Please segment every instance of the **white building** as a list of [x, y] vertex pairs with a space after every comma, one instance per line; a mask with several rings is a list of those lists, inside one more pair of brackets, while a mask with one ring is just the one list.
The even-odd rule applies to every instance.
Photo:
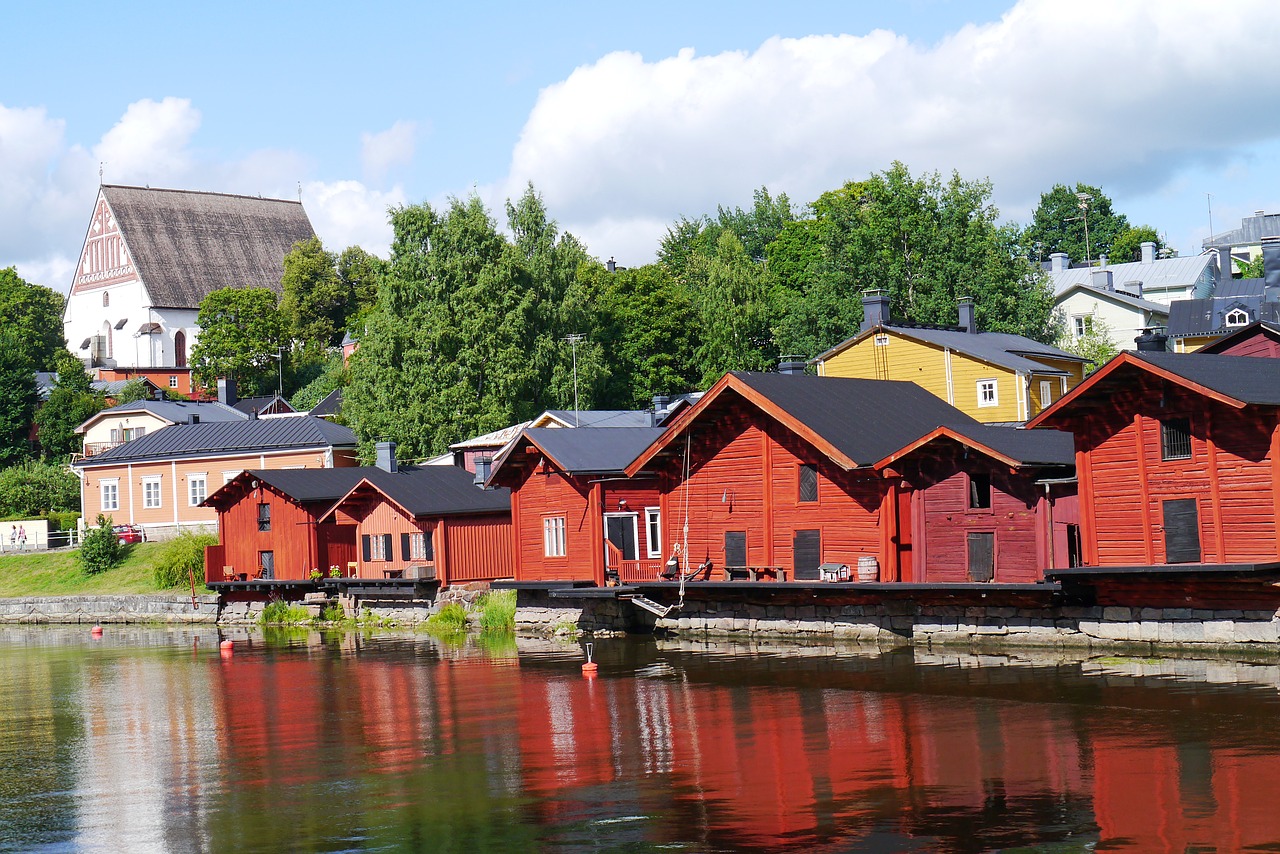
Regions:
[[1168, 326], [1169, 307], [1125, 292], [1116, 288], [1110, 270], [1094, 270], [1091, 282], [1070, 285], [1055, 297], [1055, 309], [1061, 313], [1066, 324], [1066, 335], [1074, 341], [1093, 329], [1106, 329], [1112, 344], [1121, 349], [1133, 349], [1135, 338], [1146, 328]]
[[1093, 285], [1093, 274], [1101, 269], [1109, 271], [1115, 289], [1132, 295], [1139, 299], [1168, 306], [1173, 300], [1206, 298], [1213, 292], [1217, 275], [1217, 256], [1211, 252], [1189, 257], [1156, 258], [1155, 243], [1147, 242], [1142, 244], [1142, 257], [1140, 261], [1117, 264], [1109, 264], [1104, 255], [1098, 267], [1070, 268], [1068, 255], [1056, 253], [1050, 256], [1049, 276], [1056, 296], [1060, 296], [1073, 285]]

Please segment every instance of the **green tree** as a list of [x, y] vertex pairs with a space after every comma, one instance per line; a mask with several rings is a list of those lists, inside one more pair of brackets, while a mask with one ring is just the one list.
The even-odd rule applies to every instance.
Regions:
[[11, 465], [29, 456], [31, 449], [28, 438], [37, 402], [37, 393], [34, 371], [28, 339], [23, 338], [13, 326], [0, 324], [0, 466]]
[[80, 480], [66, 465], [32, 460], [26, 460], [0, 471], [0, 515], [32, 517], [54, 512], [76, 511], [80, 509]]
[[55, 370], [59, 354], [65, 350], [63, 323], [64, 297], [50, 288], [28, 283], [19, 277], [13, 267], [0, 269], [0, 328], [12, 330], [34, 370]]
[[299, 411], [308, 411], [333, 391], [346, 385], [348, 378], [341, 352], [329, 355], [316, 376], [294, 393], [290, 400], [290, 406]]
[[279, 310], [287, 335], [307, 347], [322, 348], [339, 344], [346, 327], [347, 314], [350, 309], [351, 293], [337, 272], [337, 256], [325, 250], [319, 238], [314, 237], [296, 244], [283, 260], [282, 295]]
[[98, 514], [96, 521], [96, 527], [89, 530], [84, 536], [79, 553], [80, 563], [86, 574], [94, 575], [118, 566], [123, 560], [127, 550], [126, 546], [120, 542], [118, 536], [113, 530], [113, 518]]
[[68, 352], [64, 351], [58, 363], [57, 381], [48, 398], [35, 414], [38, 441], [45, 456], [55, 458], [66, 457], [81, 450], [82, 442], [76, 428], [105, 407], [103, 396], [91, 387], [91, 380], [80, 361]]
[[235, 378], [244, 396], [274, 392], [277, 355], [285, 340], [284, 323], [275, 293], [265, 288], [239, 288], [229, 287], [213, 291], [201, 302], [197, 320], [202, 332], [192, 354], [193, 377], [202, 386], [213, 387], [220, 375]]
[[1242, 278], [1265, 278], [1265, 272], [1263, 255], [1259, 252], [1252, 260], [1240, 266]]
[[1154, 228], [1148, 225], [1143, 225], [1128, 228], [1118, 234], [1107, 253], [1109, 262], [1113, 264], [1141, 261], [1141, 245], [1145, 242], [1151, 242], [1155, 244], [1156, 252], [1159, 258], [1166, 249], [1166, 245]]
[[[1112, 339], [1112, 331], [1107, 323], [1098, 318], [1090, 317], [1086, 321], [1084, 334], [1077, 337], [1063, 331], [1056, 343], [1059, 348], [1089, 360], [1086, 370], [1086, 375], [1091, 374], [1119, 353], [1119, 349]], [[1065, 323], [1060, 321], [1060, 328], [1065, 330]]]
[[695, 311], [698, 336], [695, 348], [695, 364], [701, 375], [701, 385], [709, 386], [728, 370], [764, 371], [776, 364], [778, 352], [769, 327], [772, 313], [770, 297], [771, 281], [766, 267], [753, 261], [732, 232], [724, 231], [719, 238], [714, 257], [696, 256], [688, 271], [687, 277]]
[[128, 380], [115, 396], [116, 405], [130, 403], [145, 399], [150, 396], [147, 383], [139, 377]]
[[386, 272], [387, 262], [380, 258], [367, 252], [358, 246], [350, 246], [342, 252], [337, 261], [337, 271], [339, 278], [349, 294], [350, 305], [346, 325], [347, 330], [362, 328], [363, 320], [376, 307], [379, 285]]
[[[1112, 201], [1098, 187], [1077, 183], [1074, 188], [1059, 184], [1043, 194], [1022, 240], [1024, 245], [1033, 248], [1036, 260], [1046, 259], [1053, 253], [1066, 252], [1073, 261], [1097, 260], [1101, 254], [1111, 255], [1114, 241], [1130, 227], [1126, 216], [1113, 212]], [[1081, 194], [1090, 197], [1082, 205]], [[1086, 215], [1088, 226], [1088, 240], [1086, 245]]]

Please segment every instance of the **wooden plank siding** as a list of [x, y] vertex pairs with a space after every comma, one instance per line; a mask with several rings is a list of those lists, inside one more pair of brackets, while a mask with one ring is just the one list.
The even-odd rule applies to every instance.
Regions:
[[[218, 513], [219, 540], [222, 546], [221, 564], [206, 566], [206, 581], [222, 581], [223, 566], [230, 566], [235, 573], [255, 577], [260, 568], [261, 552], [272, 552], [274, 562], [274, 578], [280, 580], [307, 580], [312, 567], [327, 573], [328, 567], [336, 563], [345, 571], [347, 558], [354, 546], [355, 529], [353, 525], [318, 523], [318, 517], [328, 509], [328, 502], [303, 505], [266, 484], [260, 484], [223, 512]], [[259, 504], [266, 504], [270, 512], [270, 531], [259, 531]]]

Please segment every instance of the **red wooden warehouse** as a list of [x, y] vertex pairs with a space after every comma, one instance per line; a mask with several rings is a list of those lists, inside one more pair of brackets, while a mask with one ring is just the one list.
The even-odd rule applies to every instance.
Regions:
[[1075, 436], [1084, 564], [1101, 567], [1212, 563], [1229, 564], [1275, 561], [1280, 557], [1277, 516], [1280, 511], [1280, 359], [1194, 353], [1126, 352], [1114, 359], [1029, 424], [1073, 430]]
[[1070, 474], [1070, 438], [982, 425], [913, 383], [780, 374], [730, 373], [670, 424], [664, 435], [627, 467], [627, 475], [657, 474], [667, 544], [679, 543], [687, 519], [689, 564], [711, 563], [727, 574], [818, 580], [820, 564], [864, 565], [873, 558], [881, 580], [927, 582], [974, 581], [1020, 582], [1037, 580], [1051, 560], [1047, 544], [1037, 549], [1038, 538], [1050, 541], [1050, 515], [1039, 477]]
[[625, 476], [626, 466], [663, 432], [662, 428], [632, 427], [591, 428], [528, 428], [495, 459], [489, 483], [510, 486], [515, 557], [515, 576], [518, 581], [592, 581], [603, 587], [607, 575], [656, 577], [663, 558], [663, 527], [668, 517], [660, 511], [658, 481], [649, 475]]
[[366, 475], [329, 509], [325, 521], [355, 526], [357, 578], [413, 578], [438, 580], [442, 586], [513, 577], [510, 493], [505, 488], [482, 489], [474, 484], [474, 475], [456, 466], [398, 467], [390, 453], [379, 448], [383, 466], [364, 470]]
[[1196, 352], [1210, 354], [1280, 358], [1280, 324], [1269, 321], [1255, 321], [1207, 345]]

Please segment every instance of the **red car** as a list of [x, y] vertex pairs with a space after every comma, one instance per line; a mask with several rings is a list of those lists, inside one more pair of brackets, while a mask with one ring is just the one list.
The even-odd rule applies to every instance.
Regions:
[[115, 525], [112, 530], [117, 536], [121, 544], [130, 544], [144, 542], [145, 538], [141, 526], [135, 525]]

